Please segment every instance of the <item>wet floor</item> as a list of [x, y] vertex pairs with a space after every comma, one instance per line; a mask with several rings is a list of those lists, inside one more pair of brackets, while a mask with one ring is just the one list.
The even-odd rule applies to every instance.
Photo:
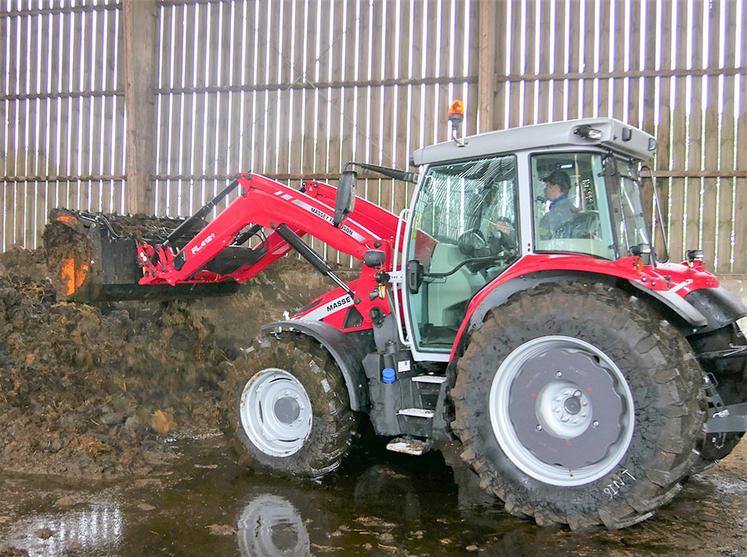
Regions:
[[357, 448], [340, 471], [319, 483], [297, 483], [238, 471], [220, 436], [205, 439], [174, 442], [173, 449], [182, 455], [177, 464], [150, 477], [101, 483], [75, 482], [17, 475], [0, 475], [0, 555], [24, 555], [9, 549], [25, 550], [30, 555], [243, 555], [254, 556], [357, 555], [632, 555], [747, 555], [747, 449], [740, 447], [733, 464], [717, 468], [691, 480], [679, 497], [646, 523], [618, 532], [572, 533], [563, 529], [542, 528], [512, 517], [483, 496], [466, 471], [449, 467], [440, 452], [417, 458], [383, 452], [380, 447]]

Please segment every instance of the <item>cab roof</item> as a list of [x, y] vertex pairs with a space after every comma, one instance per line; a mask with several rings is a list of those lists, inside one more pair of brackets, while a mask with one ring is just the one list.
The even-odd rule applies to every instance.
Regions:
[[[464, 146], [460, 146], [453, 140], [429, 146], [415, 151], [412, 159], [415, 166], [461, 159], [466, 159], [495, 154], [529, 150], [576, 146], [582, 147], [593, 146], [611, 149], [638, 159], [647, 160], [653, 157], [656, 147], [656, 139], [649, 134], [613, 118], [586, 118], [580, 119], [526, 126], [484, 133], [465, 138]], [[600, 139], [590, 139], [578, 133], [585, 126], [602, 133]]]

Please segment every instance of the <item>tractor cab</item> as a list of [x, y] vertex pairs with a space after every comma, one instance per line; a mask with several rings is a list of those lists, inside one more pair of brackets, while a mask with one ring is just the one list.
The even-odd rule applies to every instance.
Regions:
[[610, 118], [602, 118], [553, 123], [493, 132], [416, 150], [413, 159], [420, 168], [420, 180], [409, 211], [403, 244], [404, 330], [416, 361], [447, 361], [471, 299], [524, 257], [540, 254], [551, 256], [575, 254], [610, 261], [650, 251], [651, 235], [640, 175], [642, 163], [653, 156], [656, 145], [654, 137]]

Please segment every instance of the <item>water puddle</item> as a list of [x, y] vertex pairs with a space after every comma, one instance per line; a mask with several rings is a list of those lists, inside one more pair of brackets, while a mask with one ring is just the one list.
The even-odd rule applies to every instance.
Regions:
[[180, 463], [150, 477], [96, 484], [73, 484], [57, 479], [12, 475], [0, 476], [0, 499], [5, 503], [0, 515], [0, 555], [9, 548], [27, 551], [29, 555], [240, 555], [244, 556], [371, 555], [535, 555], [539, 554], [608, 555], [654, 554], [739, 555], [747, 552], [747, 482], [732, 471], [718, 472], [718, 468], [690, 481], [674, 503], [661, 510], [653, 520], [622, 531], [574, 534], [562, 529], [542, 528], [510, 516], [481, 492], [470, 472], [455, 464], [455, 455], [435, 452], [418, 458], [386, 453], [381, 446], [358, 448], [342, 469], [320, 483], [296, 482], [248, 473], [237, 468], [221, 437], [175, 441]]

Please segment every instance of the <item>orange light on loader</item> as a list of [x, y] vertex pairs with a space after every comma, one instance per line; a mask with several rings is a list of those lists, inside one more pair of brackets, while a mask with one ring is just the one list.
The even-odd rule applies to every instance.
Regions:
[[90, 269], [90, 264], [85, 261], [81, 262], [77, 265], [74, 257], [70, 257], [62, 260], [60, 268], [60, 276], [61, 282], [65, 289], [65, 295], [71, 296], [83, 285]]

